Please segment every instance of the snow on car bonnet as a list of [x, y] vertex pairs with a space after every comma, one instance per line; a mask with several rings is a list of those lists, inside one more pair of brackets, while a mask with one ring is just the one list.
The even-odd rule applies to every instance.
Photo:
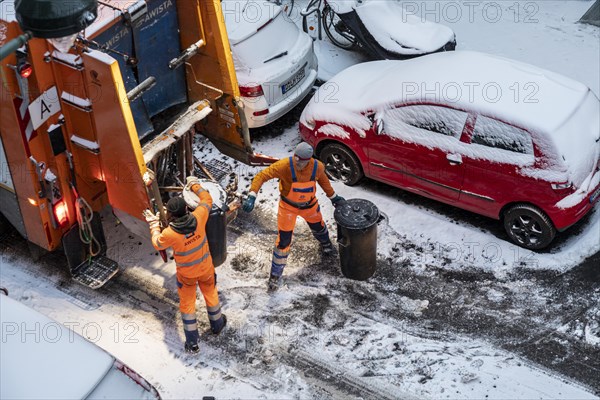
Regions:
[[429, 22], [407, 12], [398, 2], [384, 1], [371, 1], [357, 6], [355, 10], [365, 27], [378, 43], [386, 50], [400, 54], [413, 55], [436, 51], [454, 38], [454, 34], [451, 29], [443, 25]]
[[3, 339], [1, 344], [2, 356], [0, 360], [0, 399], [84, 399], [113, 365], [114, 360], [110, 355], [60, 324], [29, 308], [23, 304], [0, 294], [0, 318], [3, 328]]
[[446, 104], [456, 108], [474, 111], [534, 131], [549, 133], [555, 131], [571, 116], [588, 92], [588, 87], [567, 77], [526, 64], [504, 58], [471, 51], [454, 51], [433, 54], [405, 61], [376, 61], [352, 66], [336, 75], [316, 92], [301, 116], [301, 122], [311, 127], [315, 121], [325, 121], [345, 125], [361, 132], [370, 128], [371, 122], [364, 113], [383, 110], [391, 106], [409, 102], [413, 103]]

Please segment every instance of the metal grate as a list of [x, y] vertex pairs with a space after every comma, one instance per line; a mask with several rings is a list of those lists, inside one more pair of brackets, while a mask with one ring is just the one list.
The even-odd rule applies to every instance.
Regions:
[[79, 265], [72, 273], [72, 278], [79, 283], [93, 289], [97, 289], [101, 287], [119, 271], [119, 266], [115, 261], [103, 256], [98, 256]]
[[[204, 167], [207, 169], [217, 182], [224, 186], [228, 183], [223, 181], [233, 172], [231, 165], [221, 160], [213, 159], [203, 163]], [[199, 177], [203, 178], [210, 179], [204, 172], [199, 169], [197, 172]]]

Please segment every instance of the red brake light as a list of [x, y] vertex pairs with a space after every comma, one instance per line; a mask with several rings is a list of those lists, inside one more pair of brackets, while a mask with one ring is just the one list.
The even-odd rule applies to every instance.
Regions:
[[54, 205], [53, 210], [56, 222], [61, 226], [68, 224], [68, 218], [67, 207], [63, 199]]
[[259, 97], [264, 95], [264, 93], [261, 85], [256, 85], [258, 86], [240, 86], [240, 93], [242, 97]]
[[253, 112], [253, 115], [256, 116], [260, 116], [265, 115], [269, 113], [269, 109], [264, 109], [266, 110], [262, 110]]
[[29, 63], [25, 62], [23, 63], [21, 63], [18, 67], [18, 72], [22, 78], [27, 78], [32, 74], [33, 70], [32, 66]]

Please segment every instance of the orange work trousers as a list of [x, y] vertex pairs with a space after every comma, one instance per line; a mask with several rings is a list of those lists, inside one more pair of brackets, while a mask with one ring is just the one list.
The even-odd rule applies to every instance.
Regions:
[[215, 273], [214, 266], [211, 265], [210, 268], [203, 267], [197, 276], [183, 276], [178, 270], [176, 275], [177, 279], [178, 292], [180, 300], [180, 310], [182, 314], [194, 314], [196, 310], [196, 288], [199, 287], [204, 298], [208, 310], [219, 308], [219, 302], [218, 293], [215, 282]]
[[[284, 251], [289, 250], [291, 243], [294, 227], [295, 229], [296, 220], [298, 216], [302, 217], [309, 225], [318, 224], [324, 227], [323, 219], [318, 202], [310, 208], [306, 209], [300, 209], [290, 205], [281, 200], [279, 203], [278, 218], [278, 236], [276, 244], [276, 247]], [[281, 248], [280, 243], [285, 246]]]

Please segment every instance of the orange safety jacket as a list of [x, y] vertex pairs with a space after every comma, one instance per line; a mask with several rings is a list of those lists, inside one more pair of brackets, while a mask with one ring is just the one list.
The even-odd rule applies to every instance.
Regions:
[[189, 277], [196, 277], [204, 274], [207, 268], [212, 268], [213, 266], [206, 235], [205, 227], [212, 207], [212, 199], [209, 193], [198, 184], [192, 186], [192, 191], [197, 194], [200, 200], [198, 207], [192, 212], [192, 216], [196, 219], [197, 226], [193, 232], [186, 234], [179, 233], [174, 230], [172, 226], [167, 227], [161, 232], [159, 227], [151, 228], [152, 240], [152, 244], [156, 250], [164, 250], [172, 246], [174, 252], [173, 254], [178, 271], [182, 276]]
[[[290, 161], [289, 156], [279, 160], [257, 174], [252, 181], [250, 191], [257, 194], [264, 183], [272, 179], [279, 179], [279, 186], [280, 194], [287, 197], [290, 193], [293, 182], [307, 182], [312, 180], [316, 180], [324, 191], [328, 198], [334, 198], [335, 192], [325, 172], [325, 167], [322, 162], [314, 159], [310, 160], [308, 166], [302, 170], [295, 169], [295, 177], [292, 176], [292, 168], [295, 162], [294, 160]], [[317, 164], [316, 176], [312, 177], [314, 172], [312, 167], [315, 160]]]
[[312, 171], [309, 182], [298, 182], [298, 178], [296, 172], [293, 161], [293, 157], [289, 157], [289, 165], [292, 177], [292, 184], [287, 195], [281, 194], [281, 200], [286, 203], [300, 209], [306, 209], [310, 208], [316, 204], [317, 200], [315, 196], [316, 194], [316, 177], [318, 169], [318, 161], [312, 158]]

